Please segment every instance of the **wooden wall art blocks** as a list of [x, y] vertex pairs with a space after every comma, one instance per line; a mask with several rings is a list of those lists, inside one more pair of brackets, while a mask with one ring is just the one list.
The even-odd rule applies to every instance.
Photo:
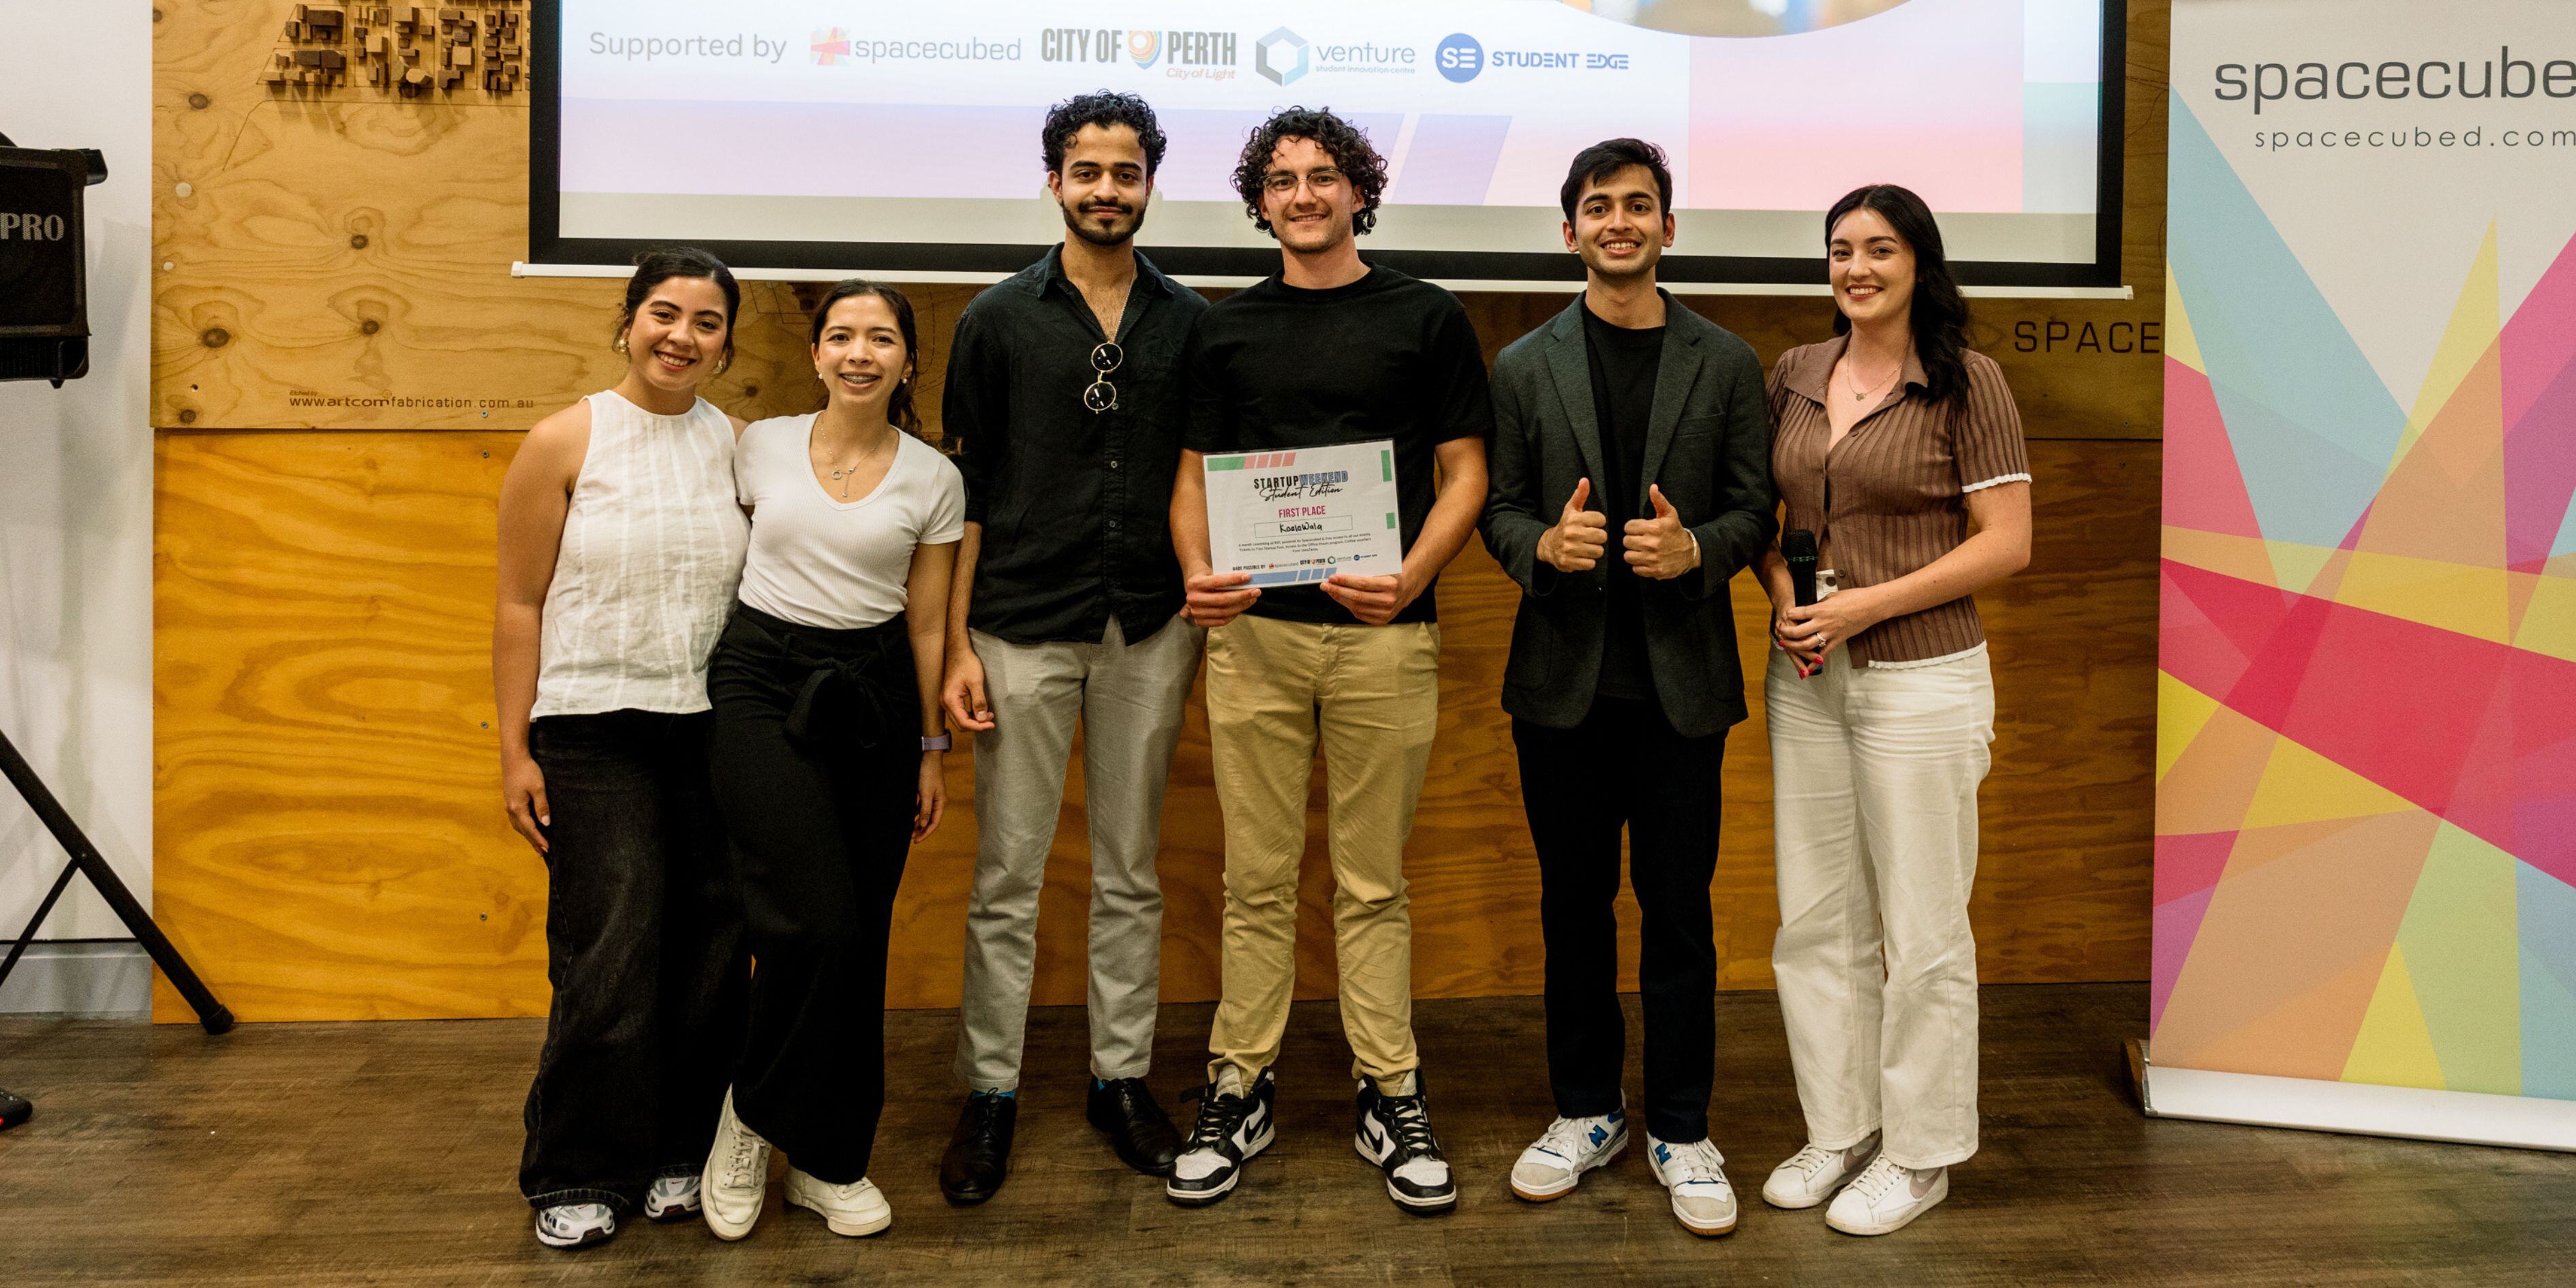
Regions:
[[[434, 85], [448, 92], [480, 93], [495, 98], [516, 93], [525, 86], [527, 49], [519, 0], [477, 0], [476, 4], [427, 8], [415, 5], [286, 5], [280, 29], [287, 48], [278, 50], [274, 66], [262, 65], [255, 78], [273, 90], [326, 91], [360, 83], [382, 94], [414, 99]], [[350, 67], [396, 63], [401, 65], [351, 78]], [[433, 56], [421, 77], [404, 73], [422, 65], [425, 51]]]

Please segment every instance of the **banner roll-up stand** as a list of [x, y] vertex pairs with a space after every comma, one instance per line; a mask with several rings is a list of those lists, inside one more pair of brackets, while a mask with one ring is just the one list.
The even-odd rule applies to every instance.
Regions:
[[2175, 0], [2173, 13], [2154, 962], [2145, 1098], [2156, 1115], [2576, 1150], [2576, 510], [2576, 4], [2545, 0], [2431, 6], [2412, 0]]

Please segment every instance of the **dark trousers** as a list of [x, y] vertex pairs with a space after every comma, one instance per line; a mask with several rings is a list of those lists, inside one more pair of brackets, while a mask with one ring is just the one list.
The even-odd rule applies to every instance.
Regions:
[[696, 1175], [706, 1156], [739, 1041], [747, 967], [725, 862], [725, 836], [710, 793], [706, 755], [711, 716], [628, 711], [538, 718], [530, 728], [530, 750], [544, 775], [549, 809], [548, 975], [553, 991], [545, 1043], [526, 1104], [520, 1188], [534, 1206], [593, 1201], [632, 1211], [656, 1175]]
[[1717, 958], [1709, 903], [1719, 839], [1723, 732], [1693, 739], [1677, 735], [1652, 703], [1603, 697], [1575, 729], [1552, 729], [1515, 718], [1513, 725], [1524, 803], [1541, 869], [1548, 1066], [1559, 1115], [1578, 1118], [1619, 1110], [1625, 1053], [1625, 1020], [1617, 993], [1617, 930], [1613, 906], [1619, 884], [1621, 827], [1629, 832], [1629, 879], [1643, 915], [1640, 978], [1644, 1016], [1644, 1108], [1648, 1128], [1657, 1139], [1680, 1144], [1705, 1138], [1714, 1064], [1713, 1012]]
[[800, 627], [740, 605], [712, 655], [709, 688], [715, 711], [714, 758], [716, 795], [733, 837], [733, 865], [756, 969], [751, 986], [749, 1025], [733, 1087], [735, 1113], [800, 1169], [826, 1183], [845, 1184], [865, 1177], [883, 1101], [883, 1012], [891, 911], [909, 847], [920, 766], [918, 693], [902, 619], [858, 631]]

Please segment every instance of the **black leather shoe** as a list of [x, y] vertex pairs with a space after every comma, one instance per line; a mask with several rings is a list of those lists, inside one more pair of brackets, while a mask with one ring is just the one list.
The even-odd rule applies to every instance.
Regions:
[[1169, 1175], [1180, 1148], [1180, 1135], [1154, 1098], [1143, 1078], [1125, 1078], [1095, 1083], [1088, 1094], [1087, 1121], [1108, 1133], [1113, 1149], [1124, 1162], [1141, 1173], [1159, 1176]]
[[1016, 1097], [1010, 1094], [976, 1093], [969, 1097], [940, 1168], [940, 1189], [949, 1202], [959, 1205], [979, 1204], [996, 1194], [1006, 1179], [1009, 1154], [1013, 1143], [1017, 1109]]

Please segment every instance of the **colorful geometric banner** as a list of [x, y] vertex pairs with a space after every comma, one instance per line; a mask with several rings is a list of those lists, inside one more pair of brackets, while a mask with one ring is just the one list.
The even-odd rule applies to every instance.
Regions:
[[2174, 6], [2152, 1058], [2167, 1067], [2576, 1100], [2576, 415], [2576, 3], [2518, 0], [2455, 7], [2394, 0], [2181, 0]]

